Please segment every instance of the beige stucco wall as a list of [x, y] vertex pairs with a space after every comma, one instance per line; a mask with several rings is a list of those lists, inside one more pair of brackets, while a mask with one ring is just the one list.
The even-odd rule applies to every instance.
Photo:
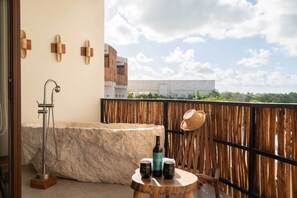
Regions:
[[[43, 102], [43, 87], [46, 80], [50, 78], [55, 80], [61, 87], [61, 92], [54, 95], [55, 113], [55, 121], [99, 121], [99, 106], [100, 98], [104, 96], [104, 23], [104, 0], [43, 0], [39, 1], [33, 0], [22, 0], [21, 5], [21, 29], [26, 32], [28, 38], [32, 40], [32, 50], [28, 51], [27, 58], [22, 60], [21, 68], [22, 72], [21, 76], [22, 80], [22, 122], [41, 122], [41, 117], [37, 119], [37, 105], [36, 100]], [[62, 43], [66, 44], [66, 54], [63, 53], [62, 62], [58, 63], [54, 54], [50, 52], [50, 43], [53, 43], [57, 34], [61, 35]], [[80, 48], [84, 45], [85, 40], [89, 40], [94, 50], [94, 56], [91, 60], [90, 64], [86, 66], [84, 58], [80, 54]], [[50, 101], [50, 91], [55, 86], [51, 83], [48, 87], [48, 101]]]

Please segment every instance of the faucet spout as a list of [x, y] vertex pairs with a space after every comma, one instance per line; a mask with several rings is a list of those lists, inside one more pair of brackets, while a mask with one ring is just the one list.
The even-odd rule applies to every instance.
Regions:
[[56, 93], [60, 92], [61, 88], [56, 82], [57, 81], [51, 80], [53, 79], [49, 79], [45, 82], [44, 87], [44, 99], [43, 103], [46, 104], [46, 92], [47, 84], [51, 82], [53, 82], [55, 84], [55, 88], [54, 88]]

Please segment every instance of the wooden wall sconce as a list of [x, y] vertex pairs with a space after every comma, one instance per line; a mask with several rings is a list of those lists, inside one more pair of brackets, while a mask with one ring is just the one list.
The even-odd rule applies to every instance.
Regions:
[[22, 59], [26, 58], [27, 54], [27, 50], [31, 50], [31, 40], [30, 40], [26, 38], [26, 34], [22, 29], [21, 32], [20, 36], [21, 42], [21, 58], [24, 58]]
[[90, 47], [90, 43], [89, 40], [86, 40], [85, 45], [87, 47], [81, 47], [81, 56], [85, 56], [85, 59], [87, 66], [90, 62], [90, 57], [93, 57], [93, 48]]
[[52, 53], [56, 53], [56, 57], [58, 62], [61, 62], [62, 58], [62, 54], [65, 54], [66, 52], [66, 48], [65, 44], [63, 44], [61, 43], [61, 39], [60, 35], [57, 35], [55, 38], [56, 43], [51, 43], [51, 51]]

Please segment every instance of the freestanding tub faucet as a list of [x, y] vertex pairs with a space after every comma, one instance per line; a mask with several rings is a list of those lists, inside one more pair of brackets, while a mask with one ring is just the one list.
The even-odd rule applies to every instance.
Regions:
[[[42, 144], [42, 171], [41, 173], [37, 173], [37, 178], [40, 179], [44, 180], [49, 179], [49, 175], [50, 174], [46, 173], [46, 168], [45, 163], [46, 157], [45, 153], [46, 149], [46, 142], [47, 132], [49, 121], [48, 119], [48, 123], [47, 123], [47, 114], [50, 113], [51, 108], [53, 112], [54, 103], [53, 105], [53, 91], [57, 92], [56, 93], [60, 92], [61, 88], [60, 87], [54, 80], [50, 79], [49, 79], [45, 82], [44, 87], [44, 96], [43, 103], [41, 104], [37, 102], [40, 109], [38, 110], [38, 114], [42, 114], [43, 118], [43, 125]], [[51, 103], [47, 103], [46, 100], [46, 90], [48, 83], [49, 83], [52, 82], [56, 85], [55, 86], [52, 90], [51, 101]], [[53, 121], [53, 127], [54, 125], [54, 119]], [[50, 120], [50, 115], [49, 118]], [[54, 131], [54, 126], [53, 129]]]

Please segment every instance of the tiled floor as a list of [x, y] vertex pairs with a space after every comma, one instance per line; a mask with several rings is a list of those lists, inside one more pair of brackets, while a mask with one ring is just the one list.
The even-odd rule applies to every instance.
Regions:
[[[128, 186], [111, 184], [99, 183], [88, 183], [80, 182], [72, 180], [62, 179], [58, 178], [58, 183], [55, 185], [45, 190], [41, 190], [30, 188], [30, 179], [34, 177], [36, 174], [35, 170], [30, 166], [24, 166], [22, 169], [22, 198], [133, 198], [133, 190]], [[197, 191], [194, 192], [195, 196], [201, 198], [214, 197], [214, 191], [212, 186], [205, 185]], [[145, 197], [146, 198], [150, 197], [147, 194]], [[177, 198], [177, 196], [172, 196], [172, 198]]]

